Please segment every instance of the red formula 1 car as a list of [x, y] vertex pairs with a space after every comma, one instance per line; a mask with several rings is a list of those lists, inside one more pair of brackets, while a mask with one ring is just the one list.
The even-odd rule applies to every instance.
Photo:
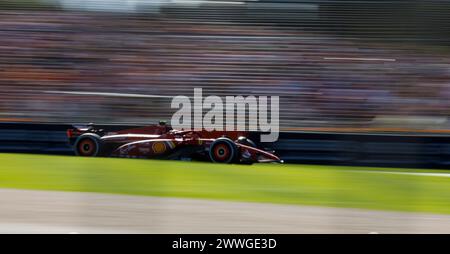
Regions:
[[92, 124], [82, 127], [75, 127], [67, 130], [67, 135], [76, 155], [83, 156], [104, 156], [113, 157], [144, 158], [210, 161], [220, 163], [237, 163], [250, 164], [256, 162], [283, 162], [273, 152], [264, 150], [257, 147], [254, 142], [247, 138], [247, 133], [243, 132], [197, 131], [174, 130], [163, 123], [157, 125], [113, 131], [106, 131]]

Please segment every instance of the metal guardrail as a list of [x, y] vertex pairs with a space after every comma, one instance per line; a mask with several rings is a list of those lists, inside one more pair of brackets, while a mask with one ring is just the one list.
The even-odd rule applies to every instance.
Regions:
[[293, 132], [289, 133], [281, 133], [278, 141], [270, 146], [279, 153], [286, 162], [299, 163], [309, 163], [351, 165], [388, 166], [429, 167], [450, 168], [450, 136], [416, 135], [368, 134], [348, 134], [326, 133], [306, 133]]
[[[386, 166], [399, 166], [433, 168], [450, 168], [450, 136], [414, 135], [368, 134], [311, 133], [307, 132], [282, 132], [277, 142], [264, 145], [274, 150], [288, 163], [303, 163], [345, 165]], [[66, 138], [66, 131], [71, 125], [57, 124], [0, 123], [0, 152], [17, 152], [51, 154], [73, 154]], [[102, 125], [101, 128], [108, 129], [121, 129], [131, 126], [111, 125]], [[251, 138], [257, 141], [258, 133], [253, 133]]]
[[52, 124], [39, 124], [17, 123], [0, 123], [0, 152], [19, 152], [53, 154], [71, 154], [71, 149], [67, 141], [66, 132], [70, 125]]

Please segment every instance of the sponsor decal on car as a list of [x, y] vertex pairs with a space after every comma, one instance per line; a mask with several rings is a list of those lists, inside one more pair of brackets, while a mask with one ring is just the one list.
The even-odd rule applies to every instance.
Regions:
[[143, 153], [147, 153], [150, 152], [150, 148], [146, 147], [140, 147], [139, 150], [139, 152]]
[[120, 149], [120, 154], [125, 155], [123, 154], [127, 154], [137, 146], [134, 145], [131, 145], [127, 146], [123, 147], [125, 148]]
[[164, 142], [154, 142], [152, 146], [152, 149], [155, 154], [159, 154], [163, 153], [167, 150], [166, 146]]

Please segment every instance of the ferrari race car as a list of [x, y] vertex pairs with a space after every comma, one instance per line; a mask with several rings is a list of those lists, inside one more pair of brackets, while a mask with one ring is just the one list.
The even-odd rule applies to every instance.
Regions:
[[163, 123], [156, 125], [147, 126], [114, 131], [107, 131], [92, 124], [86, 126], [76, 127], [67, 130], [67, 135], [76, 155], [81, 156], [93, 156], [116, 157], [191, 160], [210, 161], [220, 163], [235, 163], [250, 164], [256, 162], [283, 162], [273, 152], [258, 148], [254, 142], [246, 137], [246, 132], [201, 131], [183, 130], [175, 130]]

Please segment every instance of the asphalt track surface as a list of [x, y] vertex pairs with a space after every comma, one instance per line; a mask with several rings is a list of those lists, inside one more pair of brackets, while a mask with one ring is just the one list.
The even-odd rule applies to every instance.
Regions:
[[369, 210], [304, 206], [217, 201], [190, 199], [135, 196], [70, 192], [15, 190], [11, 189], [0, 189], [0, 233], [59, 233], [63, 234], [78, 233], [222, 233], [359, 233], [363, 234], [374, 233], [450, 233], [450, 216], [429, 214], [397, 212], [373, 211]]

